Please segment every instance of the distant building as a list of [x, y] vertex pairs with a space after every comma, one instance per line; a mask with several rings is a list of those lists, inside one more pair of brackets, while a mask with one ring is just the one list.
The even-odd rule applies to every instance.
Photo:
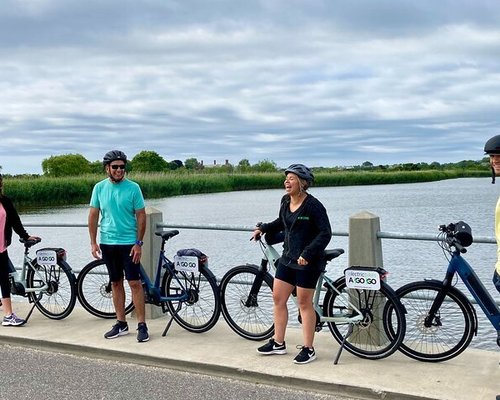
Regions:
[[230, 160], [226, 159], [224, 164], [218, 164], [216, 159], [213, 162], [213, 164], [209, 164], [205, 165], [202, 159], [201, 163], [201, 166], [205, 168], [219, 167], [224, 165], [227, 166], [229, 165], [229, 161]]

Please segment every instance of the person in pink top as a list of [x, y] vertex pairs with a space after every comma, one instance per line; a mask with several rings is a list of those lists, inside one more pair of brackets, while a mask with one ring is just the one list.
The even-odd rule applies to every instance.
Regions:
[[19, 216], [13, 204], [12, 200], [3, 194], [3, 178], [0, 173], [0, 287], [2, 295], [2, 303], [5, 316], [2, 321], [2, 326], [20, 326], [26, 323], [24, 319], [17, 317], [13, 311], [10, 295], [9, 265], [9, 261], [7, 249], [11, 242], [12, 238], [12, 233], [14, 230], [19, 237], [26, 240], [30, 239], [34, 240], [39, 238], [34, 236], [30, 236], [26, 231], [23, 226]]

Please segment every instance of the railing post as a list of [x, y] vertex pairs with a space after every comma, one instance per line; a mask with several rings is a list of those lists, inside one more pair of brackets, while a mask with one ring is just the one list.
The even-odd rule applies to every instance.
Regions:
[[376, 266], [383, 267], [382, 247], [381, 240], [377, 235], [380, 230], [380, 218], [377, 216], [367, 211], [362, 211], [349, 217], [349, 266]]
[[[162, 212], [152, 207], [147, 206], [146, 209], [146, 229], [144, 239], [144, 244], [142, 250], [141, 262], [146, 272], [151, 279], [154, 279], [156, 272], [158, 257], [161, 245], [161, 238], [155, 235], [154, 232], [158, 229], [157, 225], [162, 223]], [[160, 308], [154, 305], [146, 304], [146, 318], [157, 318], [163, 316], [163, 314]]]
[[[349, 266], [383, 266], [382, 248], [381, 239], [376, 235], [380, 230], [380, 221], [379, 217], [367, 211], [362, 211], [350, 217], [349, 222]], [[368, 329], [363, 329], [357, 332], [357, 342], [382, 344], [386, 342], [387, 338], [379, 333], [383, 331], [383, 327], [378, 324], [376, 326], [372, 326]], [[378, 320], [382, 321], [382, 315], [378, 315]], [[354, 326], [355, 331], [360, 328]], [[378, 302], [381, 300], [374, 300]]]

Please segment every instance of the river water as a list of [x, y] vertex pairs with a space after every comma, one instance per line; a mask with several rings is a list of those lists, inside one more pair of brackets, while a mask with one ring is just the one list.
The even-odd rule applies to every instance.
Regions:
[[[382, 231], [401, 233], [437, 234], [438, 225], [462, 220], [470, 224], [474, 235], [494, 237], [494, 208], [500, 192], [498, 185], [492, 185], [489, 178], [465, 178], [426, 183], [316, 188], [311, 188], [310, 193], [319, 199], [326, 207], [334, 232], [348, 232], [349, 217], [361, 211], [368, 211], [380, 217]], [[258, 221], [267, 222], [277, 217], [280, 199], [285, 190], [281, 189], [194, 195], [147, 200], [145, 204], [162, 212], [164, 224], [216, 224], [245, 226], [250, 229]], [[172, 251], [186, 247], [197, 247], [208, 255], [210, 268], [219, 279], [229, 268], [239, 264], [260, 262], [261, 254], [258, 246], [249, 240], [251, 232], [217, 231], [182, 229], [181, 234], [169, 242]], [[67, 248], [69, 264], [78, 272], [91, 258], [87, 228], [51, 228], [37, 227], [36, 224], [59, 223], [86, 224], [88, 209], [87, 205], [54, 209], [34, 211], [21, 216], [30, 233], [43, 237], [43, 246]], [[425, 278], [443, 278], [447, 262], [442, 251], [436, 242], [383, 239], [384, 266], [389, 272], [389, 283], [396, 288], [408, 282]], [[491, 277], [496, 255], [496, 245], [475, 243], [469, 248], [465, 257], [475, 269], [480, 278], [496, 299], [500, 297], [491, 284]], [[496, 333], [478, 308], [480, 320], [480, 332], [471, 344], [475, 347], [496, 349]], [[345, 254], [329, 270], [332, 277], [339, 275], [347, 263], [348, 258]], [[334, 235], [328, 248], [339, 247], [348, 250], [348, 238]], [[21, 261], [21, 246], [16, 242], [8, 249], [12, 260]]]

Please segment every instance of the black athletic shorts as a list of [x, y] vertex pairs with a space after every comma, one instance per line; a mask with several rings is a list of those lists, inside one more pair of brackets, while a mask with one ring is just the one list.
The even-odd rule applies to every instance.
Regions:
[[317, 269], [306, 266], [301, 269], [295, 269], [283, 264], [280, 262], [278, 265], [275, 275], [275, 278], [281, 280], [290, 284], [294, 286], [311, 289], [315, 289], [316, 285], [322, 271]]
[[133, 245], [112, 245], [100, 244], [102, 257], [107, 267], [111, 282], [116, 282], [121, 281], [124, 277], [125, 272], [125, 277], [128, 281], [139, 280], [140, 278], [140, 264], [133, 263], [130, 254]]

